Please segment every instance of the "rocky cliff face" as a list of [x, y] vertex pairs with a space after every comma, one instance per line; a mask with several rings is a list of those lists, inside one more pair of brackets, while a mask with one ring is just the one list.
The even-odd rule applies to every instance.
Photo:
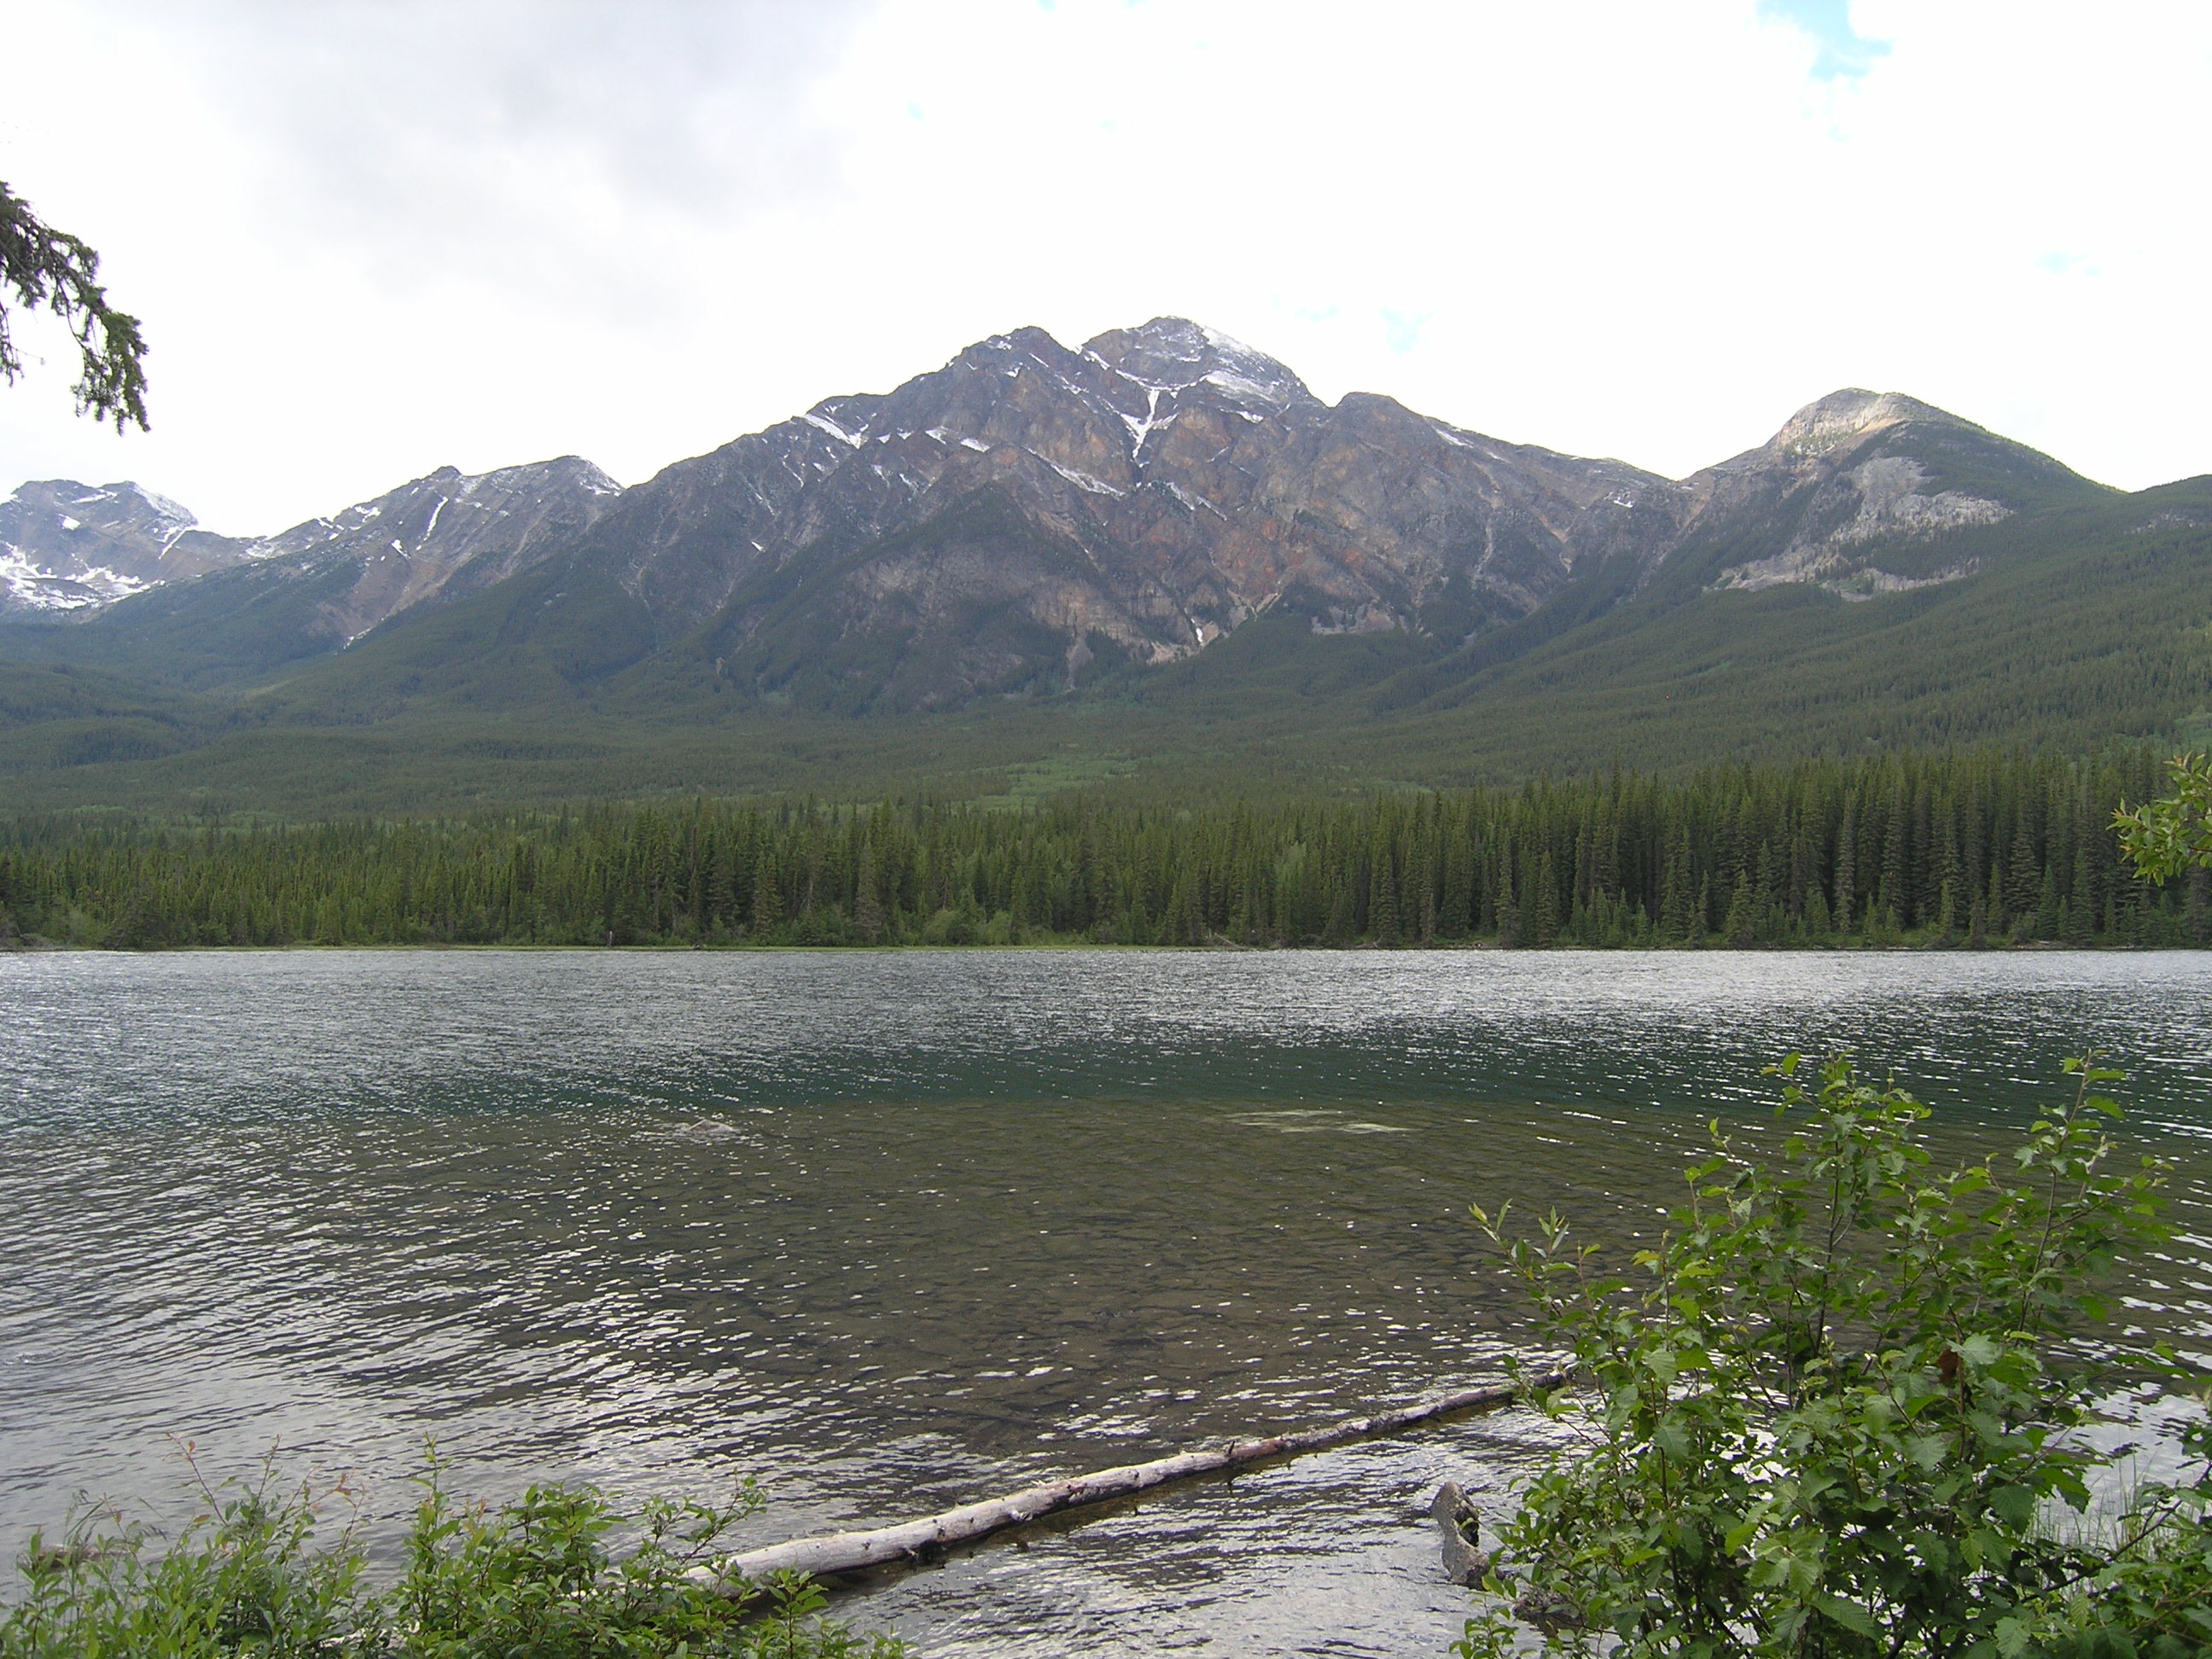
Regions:
[[249, 542], [203, 532], [189, 511], [130, 482], [94, 487], [65, 480], [27, 483], [0, 507], [0, 613], [88, 611], [164, 582], [185, 580], [240, 563], [249, 556]]
[[1584, 556], [1624, 548], [1657, 556], [1676, 530], [1678, 487], [1636, 468], [1501, 442], [1419, 415], [1386, 398], [1356, 393], [1331, 408], [1276, 361], [1194, 323], [1167, 318], [1068, 348], [1036, 329], [993, 337], [885, 395], [839, 398], [638, 485], [592, 532], [587, 555], [616, 569], [669, 640], [704, 626], [717, 672], [772, 689], [802, 671], [865, 700], [882, 690], [903, 704], [957, 701], [981, 692], [1065, 684], [1100, 658], [1155, 664], [1188, 655], [1271, 606], [1294, 605], [1317, 631], [1411, 630], [1460, 635], [1539, 606]]
[[249, 553], [270, 579], [315, 580], [326, 589], [310, 628], [314, 636], [346, 645], [385, 621], [436, 598], [453, 599], [490, 586], [575, 542], [622, 493], [618, 484], [587, 460], [568, 457], [471, 476], [447, 466], [329, 518], [313, 520], [252, 544]]
[[1947, 556], [1941, 544], [1953, 532], [1997, 524], [2052, 498], [2097, 493], [2099, 489], [2047, 457], [1928, 404], [1899, 394], [1846, 388], [1802, 408], [1765, 444], [1686, 480], [1685, 541], [1730, 542], [1736, 556], [1713, 575], [1713, 586], [1755, 589], [1786, 583], [1816, 583], [1851, 599], [1957, 579], [1979, 568], [1984, 552], [1966, 548]]

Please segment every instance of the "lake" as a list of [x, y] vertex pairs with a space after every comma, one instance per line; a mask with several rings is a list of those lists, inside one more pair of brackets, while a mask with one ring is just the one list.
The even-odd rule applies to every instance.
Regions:
[[[1077, 951], [990, 952], [298, 952], [0, 956], [0, 1548], [61, 1517], [76, 1492], [172, 1504], [185, 1441], [215, 1474], [246, 1472], [273, 1445], [294, 1473], [358, 1471], [377, 1516], [404, 1512], [426, 1437], [455, 1461], [461, 1489], [501, 1498], [530, 1479], [587, 1478], [632, 1492], [714, 1494], [757, 1474], [774, 1499], [744, 1541], [909, 1518], [1042, 1479], [1386, 1405], [1498, 1376], [1522, 1316], [1465, 1206], [1557, 1206], [1614, 1241], [1652, 1226], [1711, 1115], [1756, 1122], [1774, 1087], [1759, 1069], [1787, 1050], [1848, 1048], [1930, 1100], [1946, 1139], [1980, 1145], [2057, 1097], [2059, 1060], [2092, 1045], [2129, 1069], [2130, 1137], [2178, 1159], [2182, 1246], [2142, 1285], [2132, 1315], [2202, 1351], [2212, 1340], [2212, 956], [2163, 954], [1261, 953]], [[1417, 1510], [1445, 1474], [1497, 1499], [1542, 1450], [1538, 1426], [1507, 1413], [1189, 1488], [905, 1577], [842, 1605], [940, 1655], [1441, 1654], [1466, 1614]]]

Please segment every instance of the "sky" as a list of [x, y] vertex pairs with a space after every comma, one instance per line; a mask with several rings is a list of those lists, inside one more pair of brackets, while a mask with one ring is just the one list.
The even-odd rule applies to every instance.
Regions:
[[1476, 431], [1680, 475], [1762, 441], [1798, 406], [1844, 385], [1911, 392], [2130, 489], [2212, 470], [2212, 331], [2207, 325], [2212, 6], [2146, 0], [2106, 8], [2025, 0], [0, 0], [9, 89], [0, 106], [0, 176], [44, 217], [97, 246], [111, 298], [145, 324], [153, 431], [120, 434], [70, 412], [75, 348], [56, 329], [16, 319], [30, 369], [0, 393], [0, 491], [26, 478], [137, 479], [228, 533], [269, 532], [451, 464], [469, 471], [580, 453], [628, 483], [841, 392], [885, 390], [988, 335], [1036, 323], [1070, 343], [1162, 313], [1194, 317], [1283, 359], [1325, 398], [1371, 390]]

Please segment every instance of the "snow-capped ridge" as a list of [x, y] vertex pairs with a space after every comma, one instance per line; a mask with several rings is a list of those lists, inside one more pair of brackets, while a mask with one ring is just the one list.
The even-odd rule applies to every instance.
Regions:
[[1133, 330], [1109, 331], [1085, 343], [1081, 354], [1149, 392], [1184, 393], [1206, 386], [1237, 404], [1258, 404], [1277, 411], [1299, 402], [1316, 401], [1297, 376], [1279, 362], [1226, 334], [1187, 319], [1159, 316]]
[[459, 575], [483, 586], [525, 567], [560, 538], [574, 536], [623, 493], [619, 484], [587, 460], [568, 456], [471, 475], [446, 465], [383, 495], [267, 536], [233, 538], [200, 530], [188, 509], [131, 482], [94, 489], [69, 480], [27, 484], [0, 508], [0, 610], [94, 613], [149, 589], [244, 567], [266, 566], [284, 580], [353, 561], [386, 573], [324, 608], [327, 625], [350, 638], [447, 589]]

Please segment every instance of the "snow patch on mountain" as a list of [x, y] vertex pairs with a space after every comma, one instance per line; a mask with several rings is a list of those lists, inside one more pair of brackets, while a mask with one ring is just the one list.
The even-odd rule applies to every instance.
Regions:
[[817, 412], [810, 410], [802, 416], [801, 419], [850, 447], [858, 447], [865, 441], [866, 433], [855, 434], [846, 431], [834, 421]]
[[92, 614], [149, 589], [244, 566], [267, 565], [300, 574], [349, 561], [382, 570], [374, 582], [364, 574], [349, 599], [327, 607], [322, 630], [346, 640], [444, 589], [466, 567], [489, 581], [518, 570], [554, 543], [580, 532], [622, 492], [620, 485], [592, 464], [574, 457], [472, 476], [447, 466], [379, 498], [263, 538], [225, 538], [200, 530], [192, 514], [173, 501], [127, 482], [95, 489], [68, 480], [27, 483], [0, 507], [0, 610]]
[[125, 574], [103, 565], [85, 566], [65, 574], [38, 562], [12, 544], [0, 543], [0, 591], [4, 591], [9, 603], [0, 608], [53, 612], [76, 611], [101, 606], [147, 589], [152, 583]]

